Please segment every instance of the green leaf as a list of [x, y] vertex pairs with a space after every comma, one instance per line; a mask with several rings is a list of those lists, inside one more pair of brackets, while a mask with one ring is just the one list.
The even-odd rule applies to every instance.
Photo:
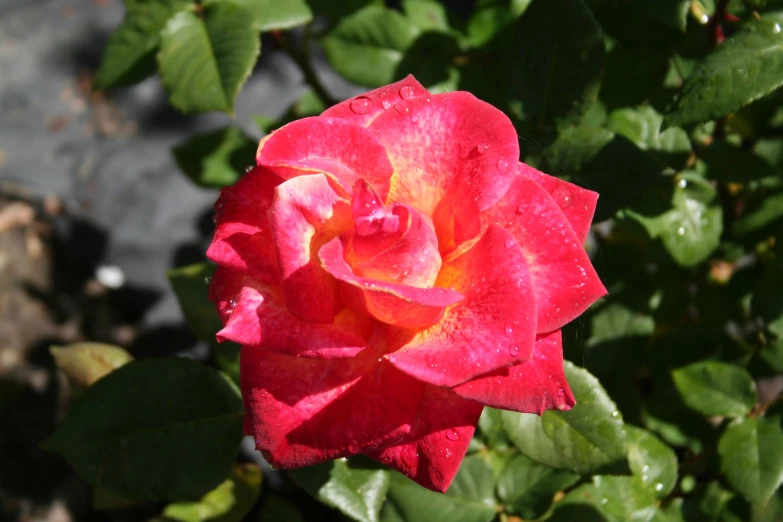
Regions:
[[557, 140], [540, 154], [539, 168], [552, 175], [562, 176], [581, 186], [597, 192], [601, 195], [596, 211], [595, 221], [600, 221], [612, 217], [618, 210], [626, 208], [636, 201], [647, 188], [661, 181], [662, 165], [649, 154], [642, 151], [629, 140], [604, 129], [585, 127], [575, 127], [562, 130]]
[[647, 230], [652, 238], [660, 237], [666, 249], [678, 264], [688, 267], [697, 265], [706, 259], [719, 246], [720, 238], [723, 229], [722, 210], [716, 201], [716, 191], [709, 183], [697, 174], [691, 173], [682, 173], [672, 196], [672, 208], [664, 213], [651, 217], [647, 217], [635, 211], [629, 211], [628, 215], [640, 222]]
[[743, 510], [738, 508], [737, 503], [742, 500], [735, 494], [720, 487], [717, 481], [713, 481], [696, 490], [693, 495], [689, 495], [681, 505], [682, 518], [688, 522], [747, 522], [750, 517], [738, 517], [736, 512]]
[[515, 21], [528, 6], [530, 0], [513, 1], [505, 0], [478, 1], [474, 11], [467, 24], [466, 30], [469, 44], [475, 47], [480, 47], [488, 43], [505, 28]]
[[168, 358], [134, 361], [114, 371], [87, 389], [79, 401], [74, 404], [58, 429], [44, 444], [44, 448], [62, 455], [80, 476], [93, 485], [106, 487], [124, 495], [149, 500], [175, 500], [199, 497], [216, 486], [229, 475], [242, 435], [243, 406], [238, 389], [222, 374], [202, 364], [187, 359]]
[[378, 468], [371, 461], [367, 467], [361, 458], [350, 462], [346, 459], [339, 459], [302, 470], [294, 470], [290, 473], [306, 491], [323, 503], [337, 509], [350, 518], [359, 522], [378, 522], [381, 508], [386, 498], [390, 480], [388, 471]]
[[719, 416], [736, 417], [745, 415], [751, 411], [757, 400], [757, 393], [755, 384], [751, 376], [744, 369], [734, 365], [716, 361], [704, 361], [691, 364], [672, 371], [672, 378], [683, 399], [687, 406], [707, 416]]
[[446, 9], [445, 7], [436, 1], [430, 0], [402, 0], [402, 6], [403, 12], [410, 22], [417, 26], [421, 31], [431, 31], [448, 32], [450, 31]]
[[553, 502], [553, 498], [556, 493], [574, 484], [581, 477], [569, 472], [556, 470], [550, 467], [542, 465], [523, 455], [515, 455], [498, 478], [497, 490], [499, 499], [506, 505], [506, 512], [517, 515], [524, 519], [537, 519], [549, 510]]
[[667, 164], [676, 168], [683, 167], [691, 151], [690, 141], [686, 132], [682, 128], [671, 127], [661, 132], [663, 117], [650, 106], [644, 106], [634, 109], [621, 109], [613, 111], [609, 116], [607, 125], [610, 130], [627, 138], [633, 142], [642, 150], [656, 151], [655, 156]]
[[546, 520], [553, 522], [590, 522], [594, 521], [617, 522], [649, 522], [656, 513], [655, 504], [656, 500], [651, 491], [643, 486], [635, 478], [622, 476], [594, 476], [592, 484], [585, 484], [569, 493], [556, 507], [552, 516]]
[[199, 339], [212, 340], [217, 332], [223, 327], [215, 307], [208, 299], [207, 295], [209, 283], [216, 267], [210, 263], [199, 263], [185, 267], [168, 270], [167, 276], [177, 298], [189, 327]]
[[181, 502], [170, 504], [164, 509], [163, 514], [165, 518], [185, 522], [241, 522], [257, 501], [260, 491], [262, 475], [259, 468], [253, 464], [240, 464], [235, 467], [230, 477], [199, 500], [194, 502]]
[[720, 118], [775, 90], [783, 84], [783, 35], [779, 20], [763, 19], [746, 22], [736, 34], [726, 40], [701, 62], [688, 78], [682, 92], [673, 109], [666, 117], [667, 124], [674, 125], [703, 122]]
[[779, 416], [769, 418], [745, 418], [735, 420], [726, 430], [719, 441], [718, 450], [721, 460], [721, 468], [729, 483], [738, 491], [755, 503], [765, 505], [783, 481], [783, 433]]
[[[246, 8], [252, 15], [253, 27], [260, 31], [267, 31], [289, 29], [308, 23], [313, 19], [313, 13], [305, 0], [231, 0]], [[209, 0], [205, 5], [223, 2], [226, 0]]]
[[249, 138], [240, 130], [234, 127], [226, 128], [190, 137], [184, 142], [177, 145], [172, 151], [179, 167], [187, 176], [199, 186], [220, 188], [235, 183], [245, 170], [246, 166], [254, 163], [257, 143]]
[[392, 82], [396, 77], [396, 72], [403, 59], [405, 52], [412, 46], [420, 31], [418, 27], [397, 11], [378, 6], [369, 6], [344, 19], [331, 31], [325, 36], [322, 42], [327, 58], [336, 71], [348, 80], [358, 84], [373, 87], [381, 86]]
[[154, 56], [160, 44], [160, 34], [167, 23], [175, 14], [191, 5], [191, 0], [138, 0], [129, 5], [122, 23], [111, 36], [103, 53], [101, 64], [95, 78], [96, 88], [105, 88], [129, 85], [137, 82], [154, 73], [156, 69]]
[[776, 175], [776, 171], [771, 165], [748, 149], [733, 145], [724, 140], [717, 140], [699, 152], [699, 156], [707, 165], [707, 177], [713, 180], [724, 182], [746, 182]]
[[256, 522], [305, 522], [305, 518], [300, 512], [295, 503], [289, 499], [272, 494], [270, 494], [263, 502]]
[[168, 91], [172, 105], [184, 112], [201, 112], [217, 110], [232, 113], [235, 98], [241, 86], [249, 75], [260, 51], [260, 41], [258, 30], [253, 27], [253, 15], [242, 7], [230, 1], [212, 3], [204, 7], [202, 16], [190, 11], [180, 12], [169, 21], [162, 33], [161, 49], [158, 55], [158, 63], [163, 82]]
[[133, 360], [132, 356], [122, 348], [108, 344], [89, 342], [82, 342], [61, 347], [51, 346], [50, 351], [58, 368], [75, 384], [82, 387], [89, 386], [99, 379], [118, 368]]
[[780, 290], [783, 286], [783, 260], [779, 259], [765, 260], [762, 275], [755, 288], [751, 302], [753, 313], [761, 317], [769, 330], [779, 337], [783, 337], [783, 294]]
[[759, 355], [765, 362], [768, 366], [778, 373], [783, 374], [783, 338], [780, 338], [771, 340], [763, 347], [759, 351]]
[[654, 435], [646, 430], [632, 426], [626, 425], [625, 429], [628, 443], [628, 459], [631, 470], [641, 481], [643, 485], [653, 491], [654, 495], [660, 498], [664, 498], [673, 490], [677, 480], [677, 457], [673, 450]]
[[493, 496], [494, 477], [491, 469], [478, 454], [465, 458], [459, 472], [446, 494], [437, 493], [424, 488], [398, 473], [392, 473], [388, 500], [394, 505], [396, 513], [402, 520], [409, 521], [425, 520], [429, 522], [488, 522], [494, 519], [497, 512], [494, 503], [490, 504], [489, 499]]
[[783, 192], [778, 192], [767, 196], [761, 201], [757, 208], [751, 210], [745, 214], [735, 222], [732, 232], [737, 235], [741, 236], [759, 231], [783, 218]]
[[596, 99], [599, 91], [604, 59], [604, 44], [600, 27], [589, 9], [582, 0], [533, 0], [514, 27], [514, 40], [511, 47], [514, 51], [511, 74], [511, 97], [521, 102], [522, 118], [543, 130], [553, 124], [560, 125], [575, 122]]
[[506, 449], [509, 445], [509, 441], [502, 424], [501, 411], [490, 407], [485, 407], [482, 412], [478, 422], [478, 427], [479, 433], [476, 435], [481, 438], [490, 448], [497, 449]]
[[566, 361], [565, 371], [568, 382], [576, 399], [576, 405], [569, 411], [547, 411], [541, 416], [504, 411], [502, 415], [505, 427], [509, 437], [522, 453], [534, 460], [548, 466], [581, 474], [590, 473], [623, 464], [626, 460], [626, 440], [622, 420], [617, 409], [596, 378], [586, 371]]
[[688, 0], [632, 0], [628, 6], [646, 17], [683, 32], [685, 32], [687, 25], [687, 18], [691, 2]]

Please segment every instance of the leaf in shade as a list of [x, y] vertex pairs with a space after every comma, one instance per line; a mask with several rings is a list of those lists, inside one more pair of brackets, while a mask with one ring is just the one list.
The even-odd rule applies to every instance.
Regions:
[[168, 270], [167, 276], [177, 298], [188, 325], [195, 335], [200, 339], [213, 340], [217, 332], [223, 327], [213, 304], [207, 298], [208, 284], [215, 270], [215, 266], [206, 262]]
[[172, 358], [136, 360], [114, 371], [91, 386], [71, 408], [64, 420], [51, 437], [44, 442], [44, 449], [61, 454], [80, 476], [93, 485], [106, 487], [122, 495], [149, 500], [175, 500], [199, 497], [215, 487], [229, 475], [242, 435], [243, 409], [239, 391], [226, 377], [213, 369], [191, 360]]
[[512, 98], [521, 102], [522, 118], [534, 124], [541, 129], [575, 122], [597, 98], [602, 75], [605, 49], [601, 29], [589, 9], [582, 0], [533, 0], [513, 28], [515, 36], [511, 47], [515, 52], [510, 73]]
[[549, 510], [553, 502], [554, 494], [576, 483], [580, 477], [576, 474], [555, 469], [538, 463], [523, 455], [515, 455], [499, 477], [497, 487], [499, 499], [507, 506], [506, 511], [511, 514], [518, 515], [524, 519], [537, 519]]
[[370, 87], [381, 86], [392, 82], [405, 53], [409, 49], [420, 33], [419, 28], [397, 11], [379, 6], [371, 5], [360, 10], [345, 18], [323, 38], [322, 43], [327, 58], [336, 71], [348, 80], [358, 84]]
[[121, 87], [135, 83], [156, 72], [155, 53], [158, 49], [161, 38], [160, 33], [174, 15], [192, 5], [191, 0], [135, 0], [128, 8], [123, 22], [111, 35], [102, 56], [101, 64], [95, 76], [95, 84], [97, 88]]
[[190, 137], [186, 141], [175, 146], [172, 151], [179, 167], [190, 179], [200, 186], [221, 188], [236, 182], [243, 173], [246, 167], [254, 163], [257, 143], [248, 137], [240, 130], [234, 127], [227, 127], [215, 131]]

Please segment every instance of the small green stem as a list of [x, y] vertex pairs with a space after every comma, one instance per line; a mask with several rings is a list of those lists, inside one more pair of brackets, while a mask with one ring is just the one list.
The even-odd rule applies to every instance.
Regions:
[[305, 80], [327, 108], [338, 102], [329, 94], [320, 80], [313, 67], [310, 52], [310, 47], [312, 32], [310, 23], [305, 28], [303, 44], [301, 49], [297, 48], [288, 41], [282, 33], [276, 33], [276, 39], [280, 46], [294, 61], [300, 69], [304, 76]]

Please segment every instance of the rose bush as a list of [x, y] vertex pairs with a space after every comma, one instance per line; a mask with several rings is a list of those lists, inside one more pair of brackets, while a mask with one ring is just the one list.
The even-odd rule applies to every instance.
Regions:
[[465, 92], [431, 94], [411, 77], [335, 105], [320, 116], [296, 120], [265, 137], [257, 148], [256, 165], [233, 186], [223, 189], [216, 204], [216, 231], [207, 256], [219, 266], [209, 286], [224, 325], [217, 339], [239, 342], [246, 429], [271, 465], [289, 469], [356, 454], [366, 454], [433, 490], [445, 491], [459, 468], [483, 406], [539, 414], [549, 409], [570, 409], [575, 403], [564, 374], [560, 329], [606, 292], [583, 247], [598, 195], [519, 163], [518, 137], [511, 122], [501, 111]]

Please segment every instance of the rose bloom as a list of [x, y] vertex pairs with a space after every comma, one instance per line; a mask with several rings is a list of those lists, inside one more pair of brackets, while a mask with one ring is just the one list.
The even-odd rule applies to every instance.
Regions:
[[598, 195], [519, 163], [518, 135], [503, 112], [465, 92], [431, 94], [411, 77], [335, 105], [320, 116], [293, 121], [260, 141], [255, 166], [233, 186], [223, 189], [216, 204], [216, 231], [207, 256], [218, 265], [209, 289], [225, 326], [216, 337], [241, 344], [241, 387], [246, 411], [245, 428], [270, 464], [279, 468], [295, 468], [362, 453], [399, 471], [427, 488], [445, 492], [458, 470], [484, 406], [540, 414], [549, 409], [569, 410], [575, 402], [564, 375], [560, 329], [606, 292], [583, 248]]

